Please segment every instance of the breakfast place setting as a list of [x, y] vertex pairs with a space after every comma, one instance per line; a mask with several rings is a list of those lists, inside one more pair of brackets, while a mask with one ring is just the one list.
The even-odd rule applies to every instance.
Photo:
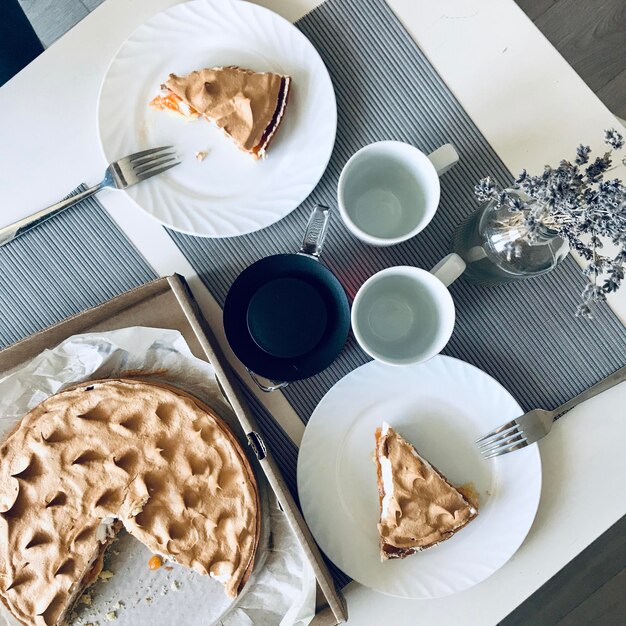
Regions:
[[[475, 13], [449, 0], [427, 8], [398, 0], [309, 0], [286, 3], [233, 0], [107, 0], [0, 89], [3, 213], [0, 228], [0, 623], [10, 626], [199, 625], [454, 624], [552, 623], [539, 608], [521, 612], [540, 587], [626, 514], [623, 492], [626, 382], [626, 290], [621, 290], [626, 262], [626, 131], [511, 1], [475, 0]], [[537, 75], [540, 57], [548, 93], [542, 101], [526, 97], [514, 110], [493, 100]], [[487, 62], [503, 77], [516, 70], [519, 82], [479, 77]], [[614, 623], [602, 615], [569, 623]], [[562, 85], [548, 80], [557, 70], [566, 76]]]

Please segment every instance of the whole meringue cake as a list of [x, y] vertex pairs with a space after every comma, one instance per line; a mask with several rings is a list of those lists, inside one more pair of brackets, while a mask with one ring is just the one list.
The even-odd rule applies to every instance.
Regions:
[[24, 416], [0, 447], [0, 600], [20, 623], [30, 626], [60, 626], [75, 600], [99, 575], [105, 550], [122, 526], [154, 553], [221, 581], [228, 596], [236, 597], [251, 574], [259, 537], [260, 517], [258, 489], [251, 466], [231, 430], [213, 410], [190, 395], [170, 387], [128, 379], [112, 379], [86, 383], [51, 396]]

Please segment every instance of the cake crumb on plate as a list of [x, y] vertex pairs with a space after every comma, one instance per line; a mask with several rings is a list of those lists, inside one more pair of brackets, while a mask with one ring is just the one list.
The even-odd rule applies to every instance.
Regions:
[[80, 596], [79, 601], [79, 602], [88, 606], [92, 606], [92, 597], [90, 592], [85, 592]]
[[154, 571], [159, 569], [163, 564], [163, 559], [158, 555], [154, 555], [149, 559], [148, 564], [148, 566], [150, 570]]

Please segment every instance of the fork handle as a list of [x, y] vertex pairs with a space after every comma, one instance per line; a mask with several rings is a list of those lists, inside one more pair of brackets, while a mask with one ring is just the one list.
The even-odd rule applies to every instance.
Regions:
[[620, 383], [626, 381], [626, 365], [611, 374], [601, 381], [576, 396], [553, 411], [555, 421], [579, 404], [593, 397], [602, 392], [607, 390]]
[[87, 198], [94, 194], [102, 188], [101, 184], [97, 185], [54, 204], [3, 228], [0, 228], [0, 246], [4, 245], [59, 213], [78, 202]]

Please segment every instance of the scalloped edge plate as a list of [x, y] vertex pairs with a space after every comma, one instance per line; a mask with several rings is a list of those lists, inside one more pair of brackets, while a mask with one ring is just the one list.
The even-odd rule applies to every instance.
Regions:
[[[244, 1], [216, 0], [196, 0], [174, 6], [154, 16], [136, 29], [118, 50], [104, 76], [99, 95], [97, 116], [100, 141], [106, 160], [110, 162], [139, 150], [161, 145], [175, 145], [183, 163], [161, 175], [127, 189], [125, 193], [138, 205], [165, 225], [188, 234], [216, 237], [243, 235], [273, 224], [299, 206], [315, 187], [326, 169], [335, 141], [337, 118], [335, 95], [327, 69], [312, 44], [293, 24], [267, 9]], [[257, 161], [241, 151], [218, 128], [204, 120], [186, 122], [173, 114], [153, 110], [148, 104], [170, 73], [184, 74], [203, 67], [235, 65], [258, 71], [271, 71], [292, 76], [292, 87], [284, 120], [265, 159]], [[203, 162], [195, 158], [195, 152], [209, 152]]]
[[[438, 356], [425, 363], [404, 367], [393, 367], [373, 361], [356, 369], [333, 386], [320, 402], [308, 422], [299, 452], [297, 478], [300, 501], [305, 518], [317, 542], [329, 558], [349, 576], [368, 587], [387, 594], [405, 598], [422, 599], [442, 597], [465, 590], [483, 581], [506, 563], [522, 544], [535, 518], [541, 492], [541, 461], [537, 444], [488, 461], [483, 460], [474, 441], [495, 427], [524, 413], [516, 401], [497, 381], [473, 366], [451, 357]], [[389, 423], [455, 484], [473, 483], [480, 499], [478, 517], [446, 542], [402, 560], [380, 562], [378, 526], [379, 507], [374, 456], [374, 430], [383, 420]]]

